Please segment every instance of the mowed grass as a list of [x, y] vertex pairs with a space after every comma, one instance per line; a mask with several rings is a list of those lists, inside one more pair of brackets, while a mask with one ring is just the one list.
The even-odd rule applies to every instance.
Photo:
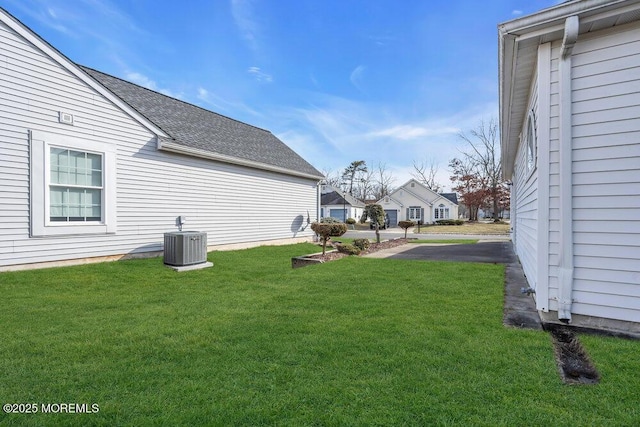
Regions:
[[637, 392], [640, 381], [639, 342], [585, 336], [583, 340], [603, 378], [599, 386], [563, 386], [553, 358], [551, 341], [547, 333], [506, 328], [502, 324], [504, 268], [500, 265], [351, 258], [294, 270], [290, 266], [290, 257], [318, 251], [315, 245], [306, 244], [209, 253], [213, 268], [179, 274], [163, 266], [159, 258], [0, 274], [1, 305], [0, 316], [0, 403], [97, 403], [101, 411], [91, 414], [0, 414], [1, 425], [330, 425], [637, 425], [640, 420]]

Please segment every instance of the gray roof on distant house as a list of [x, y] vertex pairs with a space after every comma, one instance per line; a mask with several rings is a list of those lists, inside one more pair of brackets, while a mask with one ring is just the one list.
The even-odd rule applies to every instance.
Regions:
[[360, 207], [364, 208], [365, 204], [354, 197], [346, 193], [344, 197], [336, 191], [324, 194], [321, 195], [321, 206], [336, 205], [340, 205], [347, 204], [354, 207]]
[[171, 137], [170, 142], [186, 148], [217, 155], [231, 163], [236, 159], [242, 164], [252, 165], [258, 168], [264, 165], [265, 169], [287, 171], [293, 174], [320, 178], [324, 175], [316, 169], [269, 131], [232, 119], [188, 103], [159, 93], [89, 68], [80, 67], [102, 85]]
[[453, 203], [458, 204], [457, 193], [439, 193], [439, 194]]

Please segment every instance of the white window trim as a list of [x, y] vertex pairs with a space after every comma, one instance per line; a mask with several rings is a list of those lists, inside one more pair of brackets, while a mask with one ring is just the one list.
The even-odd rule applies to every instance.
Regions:
[[440, 204], [439, 206], [435, 208], [436, 214], [436, 219], [440, 220], [443, 219], [451, 219], [450, 216], [450, 208], [443, 204]]
[[[409, 216], [408, 220], [418, 221], [422, 220], [421, 216], [421, 212], [422, 208], [419, 206], [410, 206], [409, 209]], [[416, 215], [413, 216], [411, 215], [412, 211], [415, 212]]]
[[[38, 131], [30, 131], [30, 138], [31, 156], [30, 160], [31, 182], [31, 210], [30, 214], [31, 230], [31, 237], [40, 237], [91, 234], [109, 234], [116, 233], [117, 228], [116, 213], [116, 150], [114, 145], [96, 142]], [[49, 188], [50, 184], [50, 150], [51, 146], [67, 148], [79, 151], [95, 152], [102, 155], [103, 165], [102, 217], [102, 221], [96, 223], [78, 222], [80, 223], [50, 222]]]

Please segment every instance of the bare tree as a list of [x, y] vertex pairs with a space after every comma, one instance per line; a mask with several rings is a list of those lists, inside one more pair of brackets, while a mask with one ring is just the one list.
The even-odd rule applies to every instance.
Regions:
[[353, 183], [353, 196], [360, 200], [366, 200], [371, 197], [372, 192], [373, 194], [374, 182], [374, 172], [368, 169], [365, 171], [360, 171], [356, 176]]
[[379, 162], [375, 171], [375, 174], [373, 190], [373, 198], [376, 200], [380, 200], [385, 196], [390, 194], [393, 190], [392, 186], [395, 181], [395, 177], [393, 177], [392, 173], [386, 168], [386, 164]]
[[434, 159], [425, 159], [427, 160], [422, 160], [419, 165], [414, 159], [413, 164], [414, 170], [411, 174], [411, 176], [437, 193], [441, 192], [443, 188], [441, 184], [436, 180], [436, 176], [438, 172], [439, 168]]
[[338, 172], [334, 172], [329, 169], [324, 169], [323, 168], [322, 173], [325, 177], [325, 183], [337, 189], [340, 188], [341, 180], [341, 176]]
[[504, 184], [501, 171], [502, 167], [498, 134], [498, 124], [496, 120], [492, 118], [488, 123], [481, 121], [480, 125], [475, 129], [470, 131], [469, 136], [462, 132], [458, 134], [460, 138], [468, 144], [469, 151], [463, 151], [464, 156], [477, 170], [486, 186], [486, 191], [488, 196], [492, 202], [495, 221], [499, 221], [498, 216], [499, 202], [503, 192]]

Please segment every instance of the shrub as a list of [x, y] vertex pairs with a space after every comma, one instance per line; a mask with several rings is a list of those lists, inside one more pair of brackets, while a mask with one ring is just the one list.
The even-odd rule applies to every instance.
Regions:
[[321, 218], [320, 223], [328, 224], [333, 223], [342, 223], [342, 221], [332, 217], [323, 217], [325, 218]]
[[341, 245], [337, 245], [337, 248], [338, 252], [350, 255], [357, 255], [362, 251], [359, 248], [351, 244], [339, 244]]
[[405, 232], [404, 238], [406, 239], [407, 235], [407, 232], [408, 228], [415, 226], [415, 222], [410, 220], [405, 220], [403, 221], [399, 221], [398, 224]]
[[465, 221], [461, 220], [457, 219], [458, 220], [450, 219], [445, 219], [441, 220], [438, 220], [434, 222], [438, 225], [463, 225]]
[[322, 242], [322, 251], [323, 255], [325, 254], [326, 244], [330, 237], [335, 237], [343, 235], [347, 231], [347, 227], [345, 223], [339, 222], [313, 222], [311, 225], [311, 229], [319, 236]]
[[352, 225], [356, 224], [356, 220], [353, 218], [347, 218], [346, 223], [347, 224]]
[[353, 243], [353, 247], [354, 246], [362, 251], [364, 251], [368, 249], [370, 245], [370, 243], [368, 239], [354, 239]]
[[379, 228], [385, 224], [385, 214], [384, 209], [381, 205], [377, 204], [370, 204], [366, 205], [364, 211], [360, 220], [361, 223], [365, 223], [366, 219], [370, 217], [371, 224], [375, 225], [379, 225], [375, 227], [376, 231], [376, 239], [377, 243], [380, 243], [380, 239]]

